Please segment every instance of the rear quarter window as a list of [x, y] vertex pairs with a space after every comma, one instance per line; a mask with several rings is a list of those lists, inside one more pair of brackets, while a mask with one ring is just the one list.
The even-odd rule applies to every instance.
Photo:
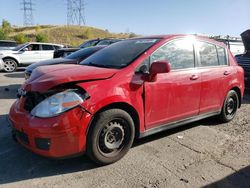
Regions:
[[227, 61], [227, 57], [225, 48], [221, 47], [222, 46], [217, 46], [217, 50], [219, 62], [220, 65], [227, 65], [228, 64]]

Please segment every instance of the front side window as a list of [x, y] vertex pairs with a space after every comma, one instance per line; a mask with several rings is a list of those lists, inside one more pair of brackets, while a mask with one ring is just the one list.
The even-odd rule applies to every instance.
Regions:
[[183, 39], [179, 39], [181, 40], [176, 40], [169, 43], [157, 49], [151, 56], [151, 61], [152, 63], [156, 61], [168, 61], [171, 65], [171, 69], [175, 69], [192, 68], [194, 67], [195, 58], [194, 57], [194, 51], [193, 44], [191, 40]]
[[218, 46], [217, 45], [217, 49], [219, 62], [220, 65], [227, 65], [227, 58], [225, 50], [225, 48]]
[[218, 59], [217, 55], [216, 46], [212, 44], [205, 42], [198, 41], [197, 44], [198, 49], [199, 51], [200, 59], [200, 63], [202, 67], [209, 66], [218, 66]]
[[39, 44], [31, 44], [26, 47], [28, 50], [29, 51], [39, 51]]

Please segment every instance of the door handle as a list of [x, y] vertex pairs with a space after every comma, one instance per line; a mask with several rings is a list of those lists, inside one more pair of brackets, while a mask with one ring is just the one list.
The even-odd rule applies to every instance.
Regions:
[[231, 73], [228, 71], [224, 71], [224, 75], [229, 75]]
[[200, 77], [197, 75], [192, 75], [190, 78], [190, 80], [196, 80]]

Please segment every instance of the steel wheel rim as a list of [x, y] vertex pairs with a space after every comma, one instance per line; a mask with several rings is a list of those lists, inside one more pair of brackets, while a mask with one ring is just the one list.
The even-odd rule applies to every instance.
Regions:
[[122, 150], [125, 144], [127, 136], [127, 132], [126, 125], [127, 127], [127, 122], [122, 119], [118, 118], [107, 123], [100, 131], [98, 137], [98, 149], [99, 151], [102, 155], [110, 157], [110, 156], [114, 156]]
[[235, 113], [236, 112], [238, 107], [236, 96], [232, 96], [228, 98], [226, 102], [225, 111], [228, 118], [230, 118], [234, 117]]
[[16, 67], [15, 62], [12, 60], [5, 60], [4, 63], [4, 70], [8, 72], [14, 71]]

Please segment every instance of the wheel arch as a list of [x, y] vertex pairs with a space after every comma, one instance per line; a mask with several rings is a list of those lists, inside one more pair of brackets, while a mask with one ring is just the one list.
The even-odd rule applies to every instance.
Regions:
[[89, 131], [92, 123], [96, 121], [95, 120], [96, 115], [100, 113], [109, 109], [111, 109], [115, 108], [120, 109], [125, 111], [130, 115], [134, 122], [135, 130], [135, 138], [138, 138], [140, 134], [140, 122], [139, 115], [135, 108], [129, 104], [125, 102], [116, 102], [109, 104], [105, 106], [104, 106], [97, 111], [93, 116], [89, 124], [86, 135], [88, 136]]
[[7, 56], [3, 58], [3, 60], [8, 59], [13, 59], [17, 64], [18, 66], [20, 64], [18, 60], [15, 58], [11, 56]]

